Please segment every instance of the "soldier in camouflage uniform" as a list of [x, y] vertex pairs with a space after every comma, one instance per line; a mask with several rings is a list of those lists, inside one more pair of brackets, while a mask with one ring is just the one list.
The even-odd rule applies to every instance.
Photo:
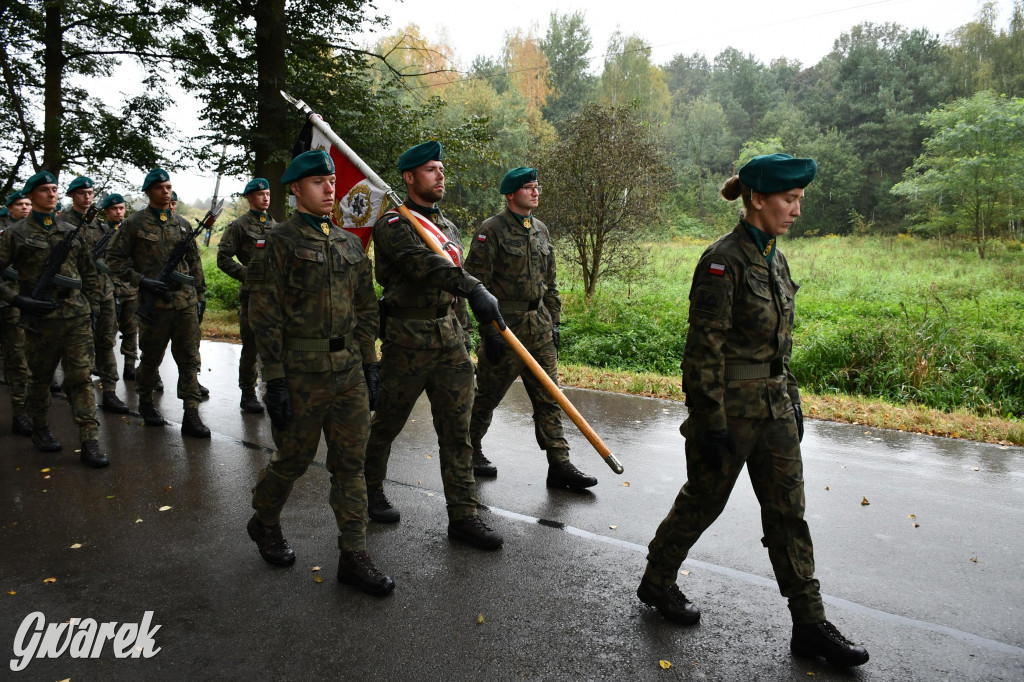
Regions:
[[389, 524], [401, 518], [382, 490], [393, 441], [402, 430], [419, 395], [426, 389], [438, 438], [441, 469], [449, 518], [448, 536], [486, 550], [501, 547], [502, 536], [488, 527], [477, 515], [477, 491], [472, 469], [472, 449], [468, 433], [473, 396], [473, 368], [466, 346], [466, 330], [456, 311], [468, 302], [480, 324], [490, 324], [493, 319], [505, 328], [496, 300], [479, 281], [462, 270], [459, 230], [434, 205], [445, 195], [441, 144], [429, 141], [407, 150], [397, 164], [407, 189], [406, 207], [424, 217], [422, 222], [432, 222], [455, 262], [432, 252], [414, 230], [408, 219], [391, 210], [378, 219], [373, 231], [377, 280], [384, 288], [382, 348], [381, 391], [367, 447], [366, 476], [370, 519]]
[[[483, 222], [474, 235], [465, 270], [480, 280], [498, 299], [503, 316], [514, 333], [553, 381], [557, 384], [557, 357], [561, 301], [557, 287], [555, 257], [547, 227], [532, 214], [539, 202], [540, 187], [535, 168], [521, 167], [508, 171], [498, 191], [506, 197], [507, 209]], [[470, 432], [475, 476], [497, 476], [497, 469], [482, 453], [482, 440], [490, 425], [494, 411], [516, 378], [521, 376], [534, 410], [533, 416], [537, 441], [541, 449], [546, 451], [549, 465], [546, 487], [580, 490], [596, 485], [597, 480], [580, 472], [569, 460], [569, 446], [563, 434], [560, 406], [515, 353], [508, 351], [504, 341], [494, 326], [481, 326], [480, 331], [482, 348], [478, 349], [477, 388], [473, 404]]]
[[[5, 301], [0, 301], [0, 346], [5, 380], [9, 387], [12, 409], [12, 432], [17, 435], [32, 436], [32, 423], [25, 408], [28, 380], [28, 367], [25, 355], [25, 331], [18, 326], [19, 310]], [[4, 209], [6, 213], [0, 221], [0, 240], [8, 227], [29, 215], [31, 211], [31, 203], [22, 190], [17, 190], [8, 196]], [[0, 275], [8, 280], [8, 284], [13, 287], [18, 278], [17, 271], [7, 266]]]
[[155, 279], [177, 245], [187, 238], [191, 229], [187, 221], [170, 211], [171, 181], [165, 170], [155, 168], [146, 175], [142, 188], [150, 202], [148, 207], [135, 213], [124, 221], [108, 251], [107, 264], [118, 277], [140, 290], [140, 320], [139, 341], [141, 356], [136, 388], [139, 399], [139, 411], [147, 425], [161, 426], [167, 423], [152, 402], [156, 376], [168, 344], [178, 368], [177, 397], [183, 401], [184, 411], [181, 430], [184, 435], [209, 438], [211, 433], [199, 417], [198, 408], [201, 398], [197, 376], [199, 361], [199, 325], [205, 305], [205, 282], [198, 248], [193, 239], [184, 258], [166, 283]]
[[44, 170], [27, 180], [25, 192], [32, 204], [32, 213], [6, 230], [0, 240], [0, 269], [9, 265], [19, 272], [17, 287], [10, 286], [7, 280], [0, 279], [0, 298], [20, 309], [23, 323], [29, 324], [26, 334], [26, 357], [30, 372], [26, 405], [26, 410], [32, 421], [32, 440], [37, 449], [46, 452], [57, 452], [63, 447], [49, 429], [46, 419], [50, 403], [49, 385], [58, 364], [64, 363], [65, 385], [81, 440], [81, 461], [94, 468], [108, 466], [109, 460], [99, 449], [95, 399], [90, 381], [92, 353], [92, 337], [89, 320], [99, 307], [99, 279], [88, 248], [80, 233], [71, 243], [71, 249], [44, 300], [33, 298], [30, 294], [44, 270], [52, 249], [56, 248], [75, 227], [58, 219], [54, 213], [58, 194], [55, 176]]
[[826, 620], [818, 581], [814, 577], [813, 547], [804, 514], [805, 503], [800, 446], [803, 434], [803, 420], [797, 383], [789, 368], [796, 290], [785, 258], [776, 248], [776, 242], [798, 216], [805, 186], [813, 180], [818, 166], [812, 159], [796, 159], [782, 153], [755, 157], [723, 186], [722, 195], [730, 201], [742, 196], [746, 214], [734, 230], [711, 245], [698, 262], [690, 291], [689, 328], [682, 367], [689, 416], [680, 429], [684, 437], [688, 479], [650, 544], [646, 571], [636, 594], [675, 623], [694, 624], [701, 614], [676, 586], [676, 575], [693, 544], [720, 514], [745, 463], [761, 508], [764, 539], [781, 592], [788, 600], [793, 624], [791, 650], [795, 656], [822, 657], [839, 666], [857, 666], [869, 660], [867, 650], [848, 641]]
[[[117, 414], [128, 414], [128, 406], [115, 394], [119, 378], [114, 351], [117, 328], [117, 314], [112, 273], [103, 260], [114, 231], [102, 217], [98, 217], [84, 227], [82, 233], [94, 259], [100, 282], [100, 308], [93, 324], [94, 352], [94, 368], [100, 379], [101, 407], [106, 412]], [[92, 205], [94, 193], [94, 182], [86, 176], [79, 176], [71, 182], [66, 193], [72, 200], [72, 206], [57, 216], [70, 224], [77, 225]]]
[[[138, 289], [114, 275], [113, 280], [116, 318], [116, 326], [121, 335], [120, 351], [124, 358], [123, 377], [125, 381], [136, 381], [136, 364], [138, 357]], [[126, 212], [126, 204], [122, 195], [114, 193], [105, 198], [101, 207], [106, 215], [106, 227], [117, 235]], [[106, 250], [110, 249], [109, 242]]]
[[256, 510], [246, 529], [266, 561], [276, 565], [289, 565], [296, 559], [281, 530], [280, 514], [295, 481], [303, 475], [315, 457], [322, 433], [327, 443], [326, 467], [331, 475], [330, 503], [339, 529], [339, 582], [358, 585], [363, 591], [381, 596], [393, 591], [394, 581], [375, 567], [366, 550], [366, 491], [363, 469], [370, 408], [368, 377], [376, 374], [375, 334], [378, 318], [370, 263], [358, 238], [333, 225], [328, 215], [334, 206], [335, 166], [327, 152], [316, 150], [297, 155], [281, 178], [297, 199], [297, 213], [254, 243], [255, 255], [249, 260], [246, 280], [250, 298], [250, 318], [267, 385], [266, 401], [277, 449], [253, 489], [252, 507]]
[[250, 413], [262, 413], [264, 409], [256, 396], [257, 373], [257, 355], [255, 338], [249, 322], [249, 294], [246, 284], [246, 271], [254, 252], [257, 240], [263, 239], [266, 233], [277, 224], [267, 212], [270, 201], [270, 184], [265, 178], [254, 178], [245, 186], [243, 193], [251, 209], [228, 225], [220, 240], [217, 256], [217, 265], [221, 270], [241, 283], [239, 291], [239, 328], [242, 344], [239, 372], [239, 386], [241, 390], [240, 409]]

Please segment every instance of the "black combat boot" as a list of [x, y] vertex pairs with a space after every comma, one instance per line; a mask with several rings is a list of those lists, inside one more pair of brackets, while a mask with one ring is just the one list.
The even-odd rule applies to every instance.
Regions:
[[501, 547], [503, 543], [502, 535], [488, 527], [479, 516], [475, 514], [466, 518], [457, 521], [451, 520], [448, 527], [448, 536], [452, 539], [465, 542], [481, 549], [492, 550]]
[[58, 394], [63, 392], [64, 390], [63, 382], [54, 380], [52, 381], [49, 389], [51, 394]]
[[122, 375], [124, 381], [136, 381], [137, 377], [137, 370], [133, 360], [126, 358], [126, 359]]
[[199, 438], [209, 438], [211, 435], [209, 428], [203, 423], [196, 408], [185, 408], [181, 429], [183, 435]]
[[31, 437], [33, 429], [31, 420], [26, 414], [15, 414], [12, 419], [12, 432], [16, 435]]
[[164, 384], [161, 377], [160, 377], [159, 373], [157, 373], [154, 380], [154, 386], [153, 390], [159, 392], [164, 392]]
[[198, 384], [200, 394], [203, 399], [210, 397], [210, 390], [206, 387], [201, 384]]
[[700, 619], [700, 610], [691, 602], [684, 595], [675, 584], [665, 587], [656, 584], [644, 577], [637, 590], [637, 596], [643, 603], [656, 609], [667, 619], [673, 622], [686, 625], [692, 625], [698, 623]]
[[586, 475], [580, 471], [568, 460], [563, 461], [551, 460], [549, 464], [549, 468], [546, 481], [547, 488], [567, 488], [571, 490], [583, 490], [597, 484], [597, 479]]
[[147, 426], [162, 426], [167, 423], [159, 411], [155, 407], [153, 403], [147, 403], [139, 402], [139, 412]]
[[43, 452], [57, 452], [62, 450], [62, 444], [52, 433], [47, 424], [40, 427], [33, 426], [31, 437], [33, 445], [39, 450]]
[[393, 507], [387, 498], [382, 487], [368, 492], [368, 515], [370, 519], [379, 523], [396, 523], [400, 521], [400, 512], [397, 508]]
[[114, 391], [104, 391], [102, 395], [102, 400], [101, 407], [105, 412], [117, 414], [125, 414], [129, 413], [129, 407], [118, 397]]
[[254, 392], [243, 394], [240, 401], [240, 409], [246, 413], [260, 414], [264, 412], [264, 407]]
[[376, 568], [366, 551], [348, 551], [342, 550], [340, 553], [338, 569], [338, 582], [345, 584], [359, 586], [363, 591], [376, 596], [383, 596], [393, 591], [395, 584], [392, 578]]
[[794, 656], [804, 658], [823, 658], [833, 666], [842, 667], [860, 666], [869, 660], [869, 654], [863, 646], [856, 645], [848, 640], [830, 623], [826, 621], [821, 623], [811, 624], [794, 624], [792, 632], [791, 651]]
[[97, 440], [93, 439], [82, 442], [80, 458], [83, 463], [93, 468], [102, 468], [108, 466], [110, 462], [107, 456], [100, 451]]
[[474, 446], [472, 462], [475, 476], [486, 478], [495, 478], [497, 474], [496, 466], [483, 454], [481, 446]]
[[247, 532], [251, 539], [257, 544], [261, 557], [269, 563], [279, 566], [287, 566], [295, 563], [295, 555], [283, 535], [280, 524], [269, 526], [264, 525], [254, 514], [247, 524]]

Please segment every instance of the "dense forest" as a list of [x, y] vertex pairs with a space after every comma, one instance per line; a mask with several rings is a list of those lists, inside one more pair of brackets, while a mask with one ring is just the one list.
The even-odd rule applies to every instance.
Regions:
[[[663, 190], [656, 214], [633, 225], [678, 234], [713, 235], [734, 219], [736, 208], [717, 199], [719, 184], [751, 155], [779, 151], [817, 158], [821, 169], [794, 235], [912, 232], [943, 237], [961, 232], [976, 240], [982, 256], [987, 238], [1020, 237], [1024, 185], [1024, 0], [1016, 0], [1008, 17], [999, 17], [995, 4], [983, 5], [974, 20], [941, 37], [921, 28], [863, 23], [836, 37], [832, 51], [813, 66], [782, 58], [766, 64], [734, 47], [715, 55], [681, 54], [655, 65], [643, 36], [614, 34], [601, 65], [587, 59], [594, 46], [584, 13], [552, 14], [544, 31], [510, 30], [496, 55], [466, 55], [410, 26], [392, 28], [376, 45], [356, 45], [359, 28], [388, 23], [361, 0], [272, 0], [268, 2], [97, 0], [69, 3], [35, 1], [0, 5], [4, 97], [0, 98], [0, 175], [5, 193], [38, 169], [87, 173], [116, 184], [128, 168], [201, 166], [239, 175], [278, 175], [288, 161], [299, 119], [275, 93], [286, 88], [315, 107], [364, 159], [388, 175], [400, 150], [428, 136], [445, 143], [450, 170], [448, 210], [467, 228], [496, 209], [496, 186], [507, 167], [542, 164], [588, 104], [626, 109], [670, 177], [656, 183]], [[89, 79], [113, 74], [123, 59], [144, 65], [148, 81], [120, 108], [107, 106], [89, 91]], [[175, 105], [162, 92], [173, 81], [198, 97], [206, 132], [197, 139], [179, 139], [173, 128]], [[601, 154], [610, 142], [598, 137], [583, 142], [578, 154]]]

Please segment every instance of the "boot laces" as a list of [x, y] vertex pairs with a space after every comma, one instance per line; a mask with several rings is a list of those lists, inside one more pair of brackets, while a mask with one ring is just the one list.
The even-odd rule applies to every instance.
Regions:
[[843, 636], [832, 623], [827, 620], [819, 625], [819, 627], [823, 634], [837, 643], [848, 646], [855, 646], [854, 643]]
[[376, 579], [383, 576], [382, 572], [375, 566], [371, 558], [366, 551], [355, 551], [352, 556], [354, 561], [361, 567], [366, 574]]
[[378, 490], [375, 490], [371, 493], [372, 497], [372, 502], [374, 506], [386, 509], [391, 509], [393, 508], [382, 489]]
[[666, 592], [671, 599], [680, 605], [684, 605], [690, 602], [675, 583], [666, 588]]

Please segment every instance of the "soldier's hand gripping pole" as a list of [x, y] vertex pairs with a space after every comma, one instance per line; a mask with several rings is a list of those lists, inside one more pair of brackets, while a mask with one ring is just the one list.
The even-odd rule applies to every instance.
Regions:
[[[306, 115], [309, 119], [356, 168], [372, 183], [386, 193], [388, 199], [397, 209], [399, 213], [411, 223], [419, 236], [432, 251], [450, 260], [451, 258], [402, 202], [393, 189], [378, 176], [309, 106], [281, 91], [283, 97]], [[515, 352], [576, 425], [615, 473], [621, 474], [624, 470], [621, 464], [560, 389], [541, 367], [513, 333], [507, 328], [503, 330], [494, 322], [502, 337]]]

